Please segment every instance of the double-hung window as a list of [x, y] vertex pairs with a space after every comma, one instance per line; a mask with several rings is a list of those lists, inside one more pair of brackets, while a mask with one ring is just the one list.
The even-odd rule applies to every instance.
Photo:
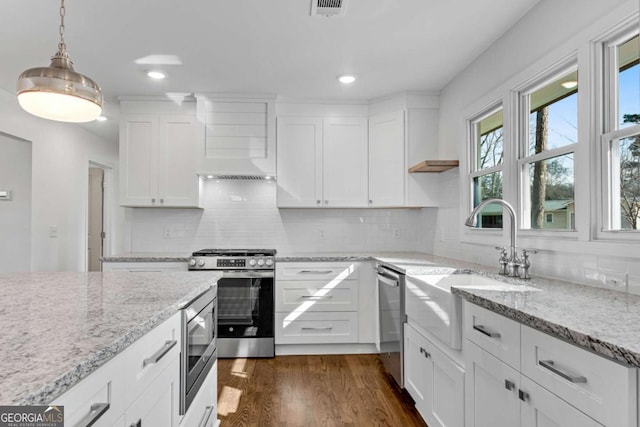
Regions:
[[601, 136], [601, 154], [603, 174], [602, 179], [602, 232], [638, 232], [640, 228], [640, 86], [639, 37], [636, 31], [624, 33], [604, 44], [604, 99], [605, 108], [603, 132]]
[[[484, 199], [494, 198], [503, 199], [503, 163], [504, 159], [503, 110], [500, 105], [489, 110], [470, 121], [470, 138], [472, 142], [471, 159], [472, 157], [470, 176], [472, 192], [472, 203], [474, 208]], [[478, 217], [478, 228], [502, 228], [502, 207], [493, 203], [484, 208]]]
[[527, 89], [520, 93], [520, 104], [521, 138], [519, 166], [521, 177], [522, 229], [575, 230], [575, 185], [574, 158], [578, 142], [578, 71], [574, 68], [563, 70]]

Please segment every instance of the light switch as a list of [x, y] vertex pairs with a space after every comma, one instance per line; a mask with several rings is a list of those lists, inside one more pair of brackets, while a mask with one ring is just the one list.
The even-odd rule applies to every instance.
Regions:
[[11, 199], [11, 190], [0, 190], [0, 201], [10, 201]]

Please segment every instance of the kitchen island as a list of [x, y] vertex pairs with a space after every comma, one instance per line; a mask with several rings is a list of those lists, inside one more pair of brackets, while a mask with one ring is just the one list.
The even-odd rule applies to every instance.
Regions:
[[2, 302], [0, 306], [0, 325], [3, 333], [0, 339], [0, 404], [7, 405], [47, 404], [98, 369], [155, 327], [172, 316], [194, 298], [215, 284], [220, 276], [214, 272], [173, 272], [169, 273], [17, 273], [1, 274]]

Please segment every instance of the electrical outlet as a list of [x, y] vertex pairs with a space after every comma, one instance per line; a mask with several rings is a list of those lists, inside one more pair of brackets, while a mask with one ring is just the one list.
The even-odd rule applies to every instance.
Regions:
[[319, 237], [320, 239], [324, 239], [325, 238], [325, 234], [323, 229], [320, 229], [319, 232]]
[[607, 272], [603, 272], [602, 279], [605, 286], [620, 290], [626, 290], [627, 284], [627, 273]]
[[170, 227], [165, 227], [163, 230], [163, 237], [166, 239], [171, 239], [172, 236], [171, 229]]
[[393, 229], [393, 238], [395, 239], [399, 239], [400, 237], [400, 230], [398, 229]]
[[52, 238], [57, 238], [58, 234], [58, 229], [57, 225], [51, 225], [49, 228], [49, 237]]

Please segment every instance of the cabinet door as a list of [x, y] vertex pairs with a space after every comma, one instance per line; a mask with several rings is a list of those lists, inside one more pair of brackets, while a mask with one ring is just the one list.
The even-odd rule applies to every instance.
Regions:
[[157, 148], [158, 126], [158, 116], [131, 114], [122, 116], [120, 128], [120, 201], [123, 206], [155, 206], [157, 201], [158, 187], [158, 153]]
[[396, 206], [403, 206], [405, 202], [405, 178], [407, 173], [405, 165], [405, 145], [404, 122], [404, 111], [381, 115], [369, 118], [369, 207]]
[[368, 131], [366, 118], [328, 118], [324, 120], [323, 145], [323, 195], [324, 207], [366, 207], [368, 203], [368, 172], [367, 137]]
[[277, 121], [277, 201], [278, 207], [321, 207], [322, 201], [322, 119], [317, 117], [279, 117]]
[[567, 427], [571, 426], [582, 427], [602, 427], [603, 425], [597, 422], [563, 400], [524, 376], [521, 377], [521, 390], [527, 394], [522, 397], [523, 401], [521, 405], [521, 427]]
[[196, 120], [195, 115], [170, 115], [160, 117], [158, 132], [158, 205], [172, 207], [187, 207], [199, 206], [199, 181], [196, 171]]
[[464, 370], [443, 353], [432, 343], [427, 340], [427, 345], [426, 349], [433, 364], [433, 374], [430, 385], [432, 398], [429, 407], [426, 421], [430, 427], [464, 427]]
[[467, 340], [467, 346], [465, 350], [465, 363], [466, 367], [465, 382], [465, 416], [468, 427], [514, 427], [520, 425], [520, 408], [518, 396], [518, 391], [520, 380], [519, 372]]
[[159, 376], [141, 395], [129, 408], [126, 412], [126, 425], [164, 427], [173, 427], [177, 425], [178, 416], [179, 388], [179, 370], [180, 362], [178, 357], [176, 357]]
[[429, 406], [433, 398], [431, 385], [433, 377], [433, 362], [428, 358], [427, 343], [426, 339], [413, 329], [409, 324], [405, 323], [404, 350], [404, 377], [405, 387], [415, 402], [416, 408], [423, 418], [427, 421], [429, 412]]

